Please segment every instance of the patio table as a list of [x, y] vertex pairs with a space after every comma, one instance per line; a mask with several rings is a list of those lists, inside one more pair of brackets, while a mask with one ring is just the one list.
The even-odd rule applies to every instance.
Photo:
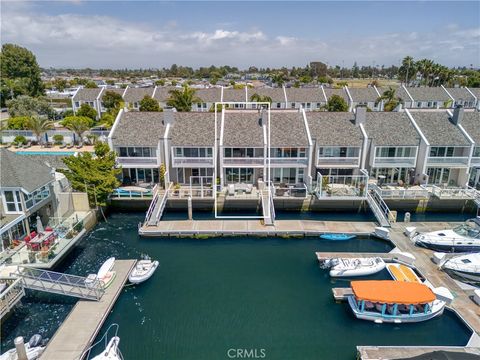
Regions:
[[46, 231], [44, 232], [39, 234], [32, 239], [31, 239], [29, 243], [31, 244], [40, 245], [44, 243], [46, 241], [51, 240], [55, 238], [55, 233], [52, 231]]

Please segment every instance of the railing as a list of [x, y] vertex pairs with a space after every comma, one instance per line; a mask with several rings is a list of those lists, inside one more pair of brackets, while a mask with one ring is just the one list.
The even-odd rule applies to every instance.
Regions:
[[122, 165], [131, 165], [129, 164], [136, 165], [144, 165], [142, 164], [149, 165], [159, 165], [159, 161], [158, 161], [157, 157], [117, 157], [117, 162]]
[[182, 167], [199, 166], [203, 167], [204, 166], [213, 166], [213, 157], [173, 157], [172, 162], [172, 166], [175, 167]]
[[151, 203], [150, 204], [145, 217], [145, 223], [147, 223], [148, 222], [158, 200], [159, 199], [158, 194], [159, 187], [158, 184], [153, 188], [152, 193], [153, 198]]
[[480, 166], [480, 157], [472, 157], [471, 161], [471, 165], [474, 166]]
[[318, 198], [349, 198], [356, 197], [365, 198], [368, 191], [368, 174], [363, 170], [361, 170], [362, 175], [323, 175], [319, 172], [317, 172], [317, 183], [315, 191]]
[[374, 189], [367, 192], [367, 201], [371, 209], [382, 227], [391, 227], [390, 220], [390, 209], [384, 201], [379, 193]]
[[150, 205], [151, 208], [153, 204], [153, 210], [150, 211], [150, 207], [149, 209], [150, 215], [146, 221], [147, 225], [150, 226], [156, 226], [160, 220], [166, 205], [169, 193], [169, 191], [173, 185], [171, 182], [160, 199], [160, 196], [158, 195], [155, 197], [156, 201]]
[[466, 188], [472, 195], [472, 197], [476, 204], [480, 207], [480, 191], [472, 187], [467, 184], [466, 187]]
[[14, 280], [7, 280], [7, 289], [3, 291], [0, 295], [0, 319], [2, 319], [18, 302], [25, 294], [21, 279]]
[[374, 156], [372, 167], [386, 167], [394, 165], [404, 167], [415, 167], [416, 163], [416, 157], [378, 157]]
[[468, 164], [469, 157], [467, 156], [445, 157], [429, 157], [431, 156], [427, 157], [427, 164], [428, 166], [441, 165], [463, 165], [467, 166]]
[[264, 157], [224, 157], [223, 160], [223, 166], [247, 165], [249, 166], [254, 165], [264, 166]]
[[428, 189], [423, 188], [419, 189], [403, 188], [399, 187], [395, 187], [391, 189], [385, 188], [381, 188], [374, 184], [370, 184], [369, 187], [379, 193], [382, 198], [387, 199], [385, 198], [394, 199], [410, 199], [429, 198], [430, 193], [429, 193]]
[[468, 186], [464, 188], [459, 187], [449, 188], [442, 188], [438, 186], [432, 184], [424, 187], [427, 189], [436, 197], [442, 199], [450, 198], [465, 199], [476, 199], [477, 194], [476, 190]]
[[214, 198], [214, 191], [213, 187], [209, 186], [193, 186], [191, 187], [185, 187], [175, 188], [169, 189], [168, 194], [169, 198], [178, 199], [183, 199], [191, 197], [194, 198]]
[[281, 186], [275, 185], [277, 186], [272, 186], [271, 188], [273, 192], [273, 196], [277, 198], [292, 197], [301, 197], [306, 198], [308, 194], [308, 189], [306, 185], [307, 184], [301, 183], [303, 184]]
[[[132, 199], [149, 199], [153, 197], [154, 197], [153, 190], [144, 191], [134, 190], [128, 189], [118, 188], [114, 190], [114, 191], [110, 196], [111, 199], [123, 199], [127, 198]], [[154, 190], [157, 186], [159, 185], [155, 185]]]
[[317, 160], [317, 167], [343, 167], [345, 166], [358, 167], [360, 163], [360, 159], [357, 155], [357, 157], [319, 157]]
[[[292, 157], [271, 157], [270, 160], [270, 164], [273, 165], [290, 165], [295, 166], [302, 165], [306, 166], [308, 163], [308, 158], [304, 157], [296, 157], [298, 158]], [[267, 160], [268, 162], [268, 157]]]
[[[32, 141], [36, 141], [37, 139], [36, 135], [30, 130], [1, 130], [2, 139], [3, 143], [12, 142], [16, 136], [24, 136], [28, 140]], [[46, 132], [48, 137], [49, 141], [52, 141], [54, 135], [61, 135], [64, 137], [63, 142], [65, 143], [72, 142], [74, 137], [76, 137], [72, 131], [68, 130], [50, 130]], [[95, 135], [99, 137], [108, 137], [110, 131], [98, 130], [89, 130], [84, 133], [82, 137], [85, 138], [89, 135]], [[41, 141], [44, 141], [45, 137], [43, 133]]]
[[275, 217], [274, 205], [272, 192], [273, 190], [273, 186], [269, 185], [265, 189], [261, 191], [261, 197], [262, 209], [264, 220], [265, 225], [274, 225]]

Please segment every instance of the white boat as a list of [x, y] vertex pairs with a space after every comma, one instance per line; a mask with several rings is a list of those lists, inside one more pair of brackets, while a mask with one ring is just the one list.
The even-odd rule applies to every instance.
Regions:
[[119, 349], [119, 345], [120, 339], [118, 336], [113, 336], [102, 353], [92, 358], [92, 360], [122, 360], [123, 358]]
[[[28, 360], [34, 360], [39, 359], [42, 353], [44, 352], [45, 348], [44, 342], [41, 335], [37, 334], [32, 336], [30, 340], [25, 346], [27, 357]], [[0, 360], [17, 360], [18, 358], [16, 348], [13, 348], [0, 355]]]
[[116, 272], [111, 271], [114, 265], [115, 261], [115, 257], [111, 257], [105, 261], [100, 268], [96, 274], [90, 274], [85, 281], [86, 284], [89, 285], [93, 284], [95, 281], [99, 281], [103, 282], [105, 288], [109, 286], [115, 277]]
[[371, 258], [343, 258], [333, 259], [330, 261], [331, 267], [329, 273], [331, 277], [344, 277], [365, 276], [377, 273], [381, 271], [385, 268], [385, 262], [379, 257], [375, 257]]
[[480, 253], [473, 253], [469, 254], [457, 256], [447, 260], [443, 263], [442, 268], [451, 273], [457, 276], [470, 282], [480, 282]]
[[159, 261], [145, 260], [141, 260], [137, 262], [135, 267], [132, 271], [129, 276], [129, 281], [134, 284], [137, 284], [145, 281], [151, 277], [159, 265]]
[[480, 217], [475, 218], [467, 221], [463, 224], [452, 229], [443, 230], [415, 235], [412, 240], [418, 245], [424, 247], [437, 251], [448, 252], [480, 252]]
[[367, 281], [351, 281], [352, 295], [348, 297], [348, 302], [355, 316], [359, 319], [372, 321], [378, 323], [412, 323], [426, 321], [442, 314], [445, 307], [445, 302], [436, 298], [435, 293], [426, 285], [415, 282], [409, 282], [386, 280], [371, 280]]

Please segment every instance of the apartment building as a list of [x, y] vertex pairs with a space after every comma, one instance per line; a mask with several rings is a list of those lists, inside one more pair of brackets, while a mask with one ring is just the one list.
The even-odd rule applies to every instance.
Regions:
[[146, 96], [153, 98], [156, 88], [151, 87], [139, 88], [127, 87], [123, 95], [124, 102], [126, 107], [133, 110], [139, 110], [140, 105], [140, 101]]
[[[323, 89], [320, 87], [315, 87], [313, 88], [286, 88], [285, 90], [287, 103], [285, 108], [292, 109], [303, 109], [306, 111], [310, 111], [319, 110], [326, 104], [327, 100], [324, 93]], [[272, 108], [276, 108], [273, 105]]]

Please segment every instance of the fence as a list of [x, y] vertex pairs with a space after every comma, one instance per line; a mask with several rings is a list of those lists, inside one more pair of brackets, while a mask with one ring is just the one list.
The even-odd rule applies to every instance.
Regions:
[[358, 197], [365, 198], [368, 191], [368, 175], [365, 170], [361, 170], [362, 174], [360, 175], [322, 175], [319, 171], [317, 174], [317, 185], [315, 191], [318, 198], [332, 198], [334, 197], [339, 198], [348, 197], [346, 198]]
[[369, 187], [374, 190], [384, 199], [422, 199], [429, 198], [430, 194], [427, 188], [422, 187], [421, 186], [419, 190], [418, 187], [414, 188], [390, 187], [379, 187], [374, 184], [370, 184]]
[[[3, 130], [1, 133], [1, 143], [12, 143], [16, 136], [23, 136], [29, 141], [38, 141], [37, 136], [30, 130]], [[40, 141], [44, 143], [47, 138], [49, 142], [53, 142], [53, 135], [63, 135], [63, 143], [73, 143], [76, 138], [78, 141], [78, 136], [69, 130], [50, 130], [42, 135]], [[89, 130], [83, 134], [83, 138], [87, 138], [89, 134], [90, 135], [94, 135], [99, 138], [105, 138], [109, 136], [109, 131], [97, 130]]]

